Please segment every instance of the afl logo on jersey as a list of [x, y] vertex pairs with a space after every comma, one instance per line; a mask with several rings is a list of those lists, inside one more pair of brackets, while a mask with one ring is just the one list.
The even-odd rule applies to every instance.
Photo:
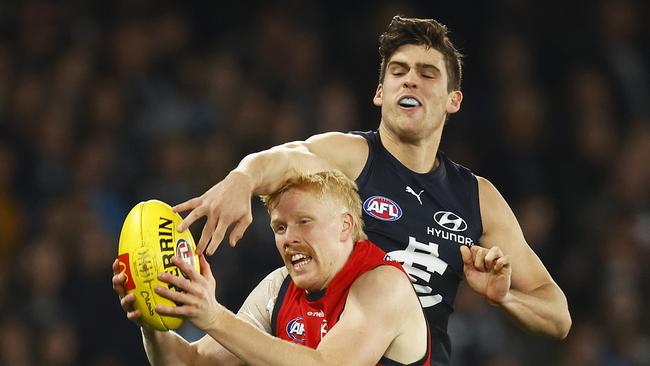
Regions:
[[288, 322], [286, 327], [286, 331], [289, 337], [294, 340], [301, 343], [305, 342], [304, 332], [305, 334], [305, 329], [302, 317], [297, 317]]
[[467, 229], [467, 225], [464, 219], [453, 213], [448, 211], [439, 211], [434, 214], [434, 221], [442, 227], [446, 229], [458, 232], [459, 231], [463, 231]]
[[363, 207], [365, 212], [371, 216], [384, 221], [395, 221], [399, 219], [402, 215], [402, 210], [397, 203], [390, 199], [382, 196], [371, 196], [365, 200]]

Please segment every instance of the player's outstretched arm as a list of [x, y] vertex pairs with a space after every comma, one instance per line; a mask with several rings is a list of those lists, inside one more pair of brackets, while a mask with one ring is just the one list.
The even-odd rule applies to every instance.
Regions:
[[113, 288], [120, 300], [121, 305], [126, 313], [128, 319], [140, 326], [143, 338], [143, 342], [148, 359], [152, 365], [220, 365], [227, 366], [244, 365], [241, 361], [212, 338], [207, 336], [196, 342], [190, 343], [172, 331], [166, 332], [157, 331], [143, 324], [139, 321], [141, 314], [139, 310], [135, 308], [135, 298], [133, 294], [126, 294], [125, 286], [126, 280], [125, 274], [119, 271], [118, 261], [116, 259], [113, 264], [113, 275], [112, 280]]
[[264, 151], [248, 155], [240, 163], [237, 168], [232, 171], [221, 181], [200, 196], [174, 206], [176, 212], [190, 211], [177, 229], [182, 232], [198, 219], [207, 215], [207, 219], [197, 246], [197, 253], [213, 254], [222, 240], [227, 229], [232, 227], [228, 243], [234, 247], [252, 221], [251, 206], [252, 195], [268, 194], [279, 188], [279, 185], [296, 172], [316, 172], [328, 169], [338, 169], [353, 179], [357, 177], [365, 163], [365, 159], [359, 157], [367, 156], [367, 145], [363, 137], [340, 133], [326, 133], [314, 136], [305, 141], [287, 143]]
[[[164, 287], [157, 288], [156, 293], [184, 305], [173, 307], [156, 305], [156, 311], [162, 314], [183, 316], [203, 330], [249, 365], [281, 366], [304, 365], [375, 365], [397, 337], [404, 333], [406, 328], [414, 326], [412, 322], [404, 320], [403, 315], [411, 313], [421, 314], [419, 303], [406, 277], [394, 268], [374, 270], [358, 279], [361, 283], [353, 285], [343, 314], [340, 320], [329, 332], [317, 349], [313, 349], [285, 341], [271, 336], [236, 316], [215, 301], [214, 294], [216, 284], [207, 262], [202, 255], [201, 260], [201, 273], [196, 272], [193, 268], [176, 259], [173, 263], [178, 266], [188, 275], [189, 279], [165, 274], [159, 276], [162, 280], [184, 290], [184, 293], [170, 291]], [[404, 294], [412, 296], [414, 311], [404, 312]], [[424, 328], [422, 354], [426, 351], [426, 328]], [[387, 277], [382, 271], [392, 271]], [[383, 300], [377, 303], [378, 293]], [[372, 277], [381, 274], [381, 278]], [[422, 326], [426, 327], [422, 318]]]
[[485, 297], [492, 304], [501, 308], [519, 324], [530, 331], [562, 339], [566, 337], [571, 327], [571, 320], [566, 297], [538, 257], [526, 242], [519, 224], [512, 210], [498, 191], [488, 180], [478, 177], [479, 193], [483, 231], [480, 241], [481, 247], [461, 248], [466, 278], [470, 287]]

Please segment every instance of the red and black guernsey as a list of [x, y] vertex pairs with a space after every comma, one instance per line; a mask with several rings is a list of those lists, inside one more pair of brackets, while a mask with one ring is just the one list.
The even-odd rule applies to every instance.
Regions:
[[[298, 288], [291, 279], [288, 275], [280, 288], [272, 316], [272, 323], [273, 335], [285, 340], [304, 345], [315, 349], [331, 327], [336, 324], [344, 308], [350, 288], [357, 278], [367, 272], [381, 265], [389, 265], [404, 271], [399, 263], [385, 259], [386, 253], [368, 240], [357, 242], [351, 255], [343, 268], [332, 280], [326, 289], [309, 294], [303, 289]], [[407, 366], [430, 366], [430, 336], [428, 336], [428, 345], [426, 354], [422, 359]], [[383, 357], [377, 365], [386, 366], [399, 366], [404, 364]]]

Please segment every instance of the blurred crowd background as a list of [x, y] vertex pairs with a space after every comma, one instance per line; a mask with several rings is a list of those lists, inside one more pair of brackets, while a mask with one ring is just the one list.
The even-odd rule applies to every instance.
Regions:
[[[372, 104], [379, 66], [377, 38], [395, 14], [436, 18], [449, 26], [452, 38], [466, 56], [462, 111], [451, 117], [444, 131], [442, 148], [450, 157], [492, 181], [512, 205], [528, 241], [567, 295], [574, 326], [563, 343], [526, 333], [463, 286], [450, 325], [455, 365], [517, 366], [522, 365], [650, 365], [650, 9], [647, 0], [558, 1], [506, 0], [484, 1], [236, 1], [166, 2], [150, 0], [85, 1], [0, 1], [0, 6], [0, 365], [141, 365], [147, 363], [137, 327], [126, 319], [111, 288], [111, 264], [116, 256], [120, 226], [128, 210], [139, 201], [155, 198], [174, 204], [203, 193], [220, 179], [246, 154], [323, 131], [369, 130], [378, 127], [379, 111]], [[280, 264], [264, 209], [255, 201], [255, 220], [236, 250], [224, 244], [210, 260], [218, 281], [218, 298], [234, 312], [258, 281]], [[194, 328], [184, 327], [180, 332], [189, 339], [201, 337]], [[198, 240], [202, 221], [191, 228]]]

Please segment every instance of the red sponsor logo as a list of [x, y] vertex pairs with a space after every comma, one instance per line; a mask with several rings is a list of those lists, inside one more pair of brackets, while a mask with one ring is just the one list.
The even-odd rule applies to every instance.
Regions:
[[[193, 254], [192, 249], [187, 241], [181, 238], [177, 241], [176, 248], [176, 256], [184, 262], [190, 266], [193, 266]], [[183, 272], [181, 272], [185, 278], [190, 278]]]
[[129, 253], [123, 253], [118, 256], [118, 264], [120, 272], [125, 273], [126, 277], [126, 290], [128, 291], [132, 290], [136, 288], [135, 282], [134, 282], [131, 274], [129, 258]]

